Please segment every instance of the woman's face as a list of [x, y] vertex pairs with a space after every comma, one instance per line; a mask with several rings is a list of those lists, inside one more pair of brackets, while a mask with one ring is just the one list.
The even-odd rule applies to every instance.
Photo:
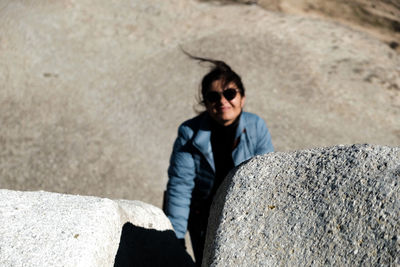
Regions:
[[[206, 93], [212, 92], [216, 92], [220, 94], [220, 99], [216, 101], [208, 101], [206, 97], [205, 102], [206, 109], [210, 116], [221, 125], [226, 126], [232, 124], [240, 114], [245, 102], [245, 96], [242, 97], [235, 83], [231, 82], [224, 87], [222, 87], [222, 80], [215, 80], [211, 85], [211, 89]], [[227, 100], [222, 93], [224, 91], [228, 89], [236, 89], [237, 93], [235, 97], [231, 100]]]

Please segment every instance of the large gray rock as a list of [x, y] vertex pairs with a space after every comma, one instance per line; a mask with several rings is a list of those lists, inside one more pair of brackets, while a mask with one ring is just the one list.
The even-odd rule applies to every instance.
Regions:
[[[150, 259], [159, 257], [162, 262], [173, 262], [177, 265], [184, 266], [184, 262], [190, 265], [191, 260], [180, 246], [172, 230], [170, 222], [160, 209], [139, 201], [115, 201], [94, 197], [66, 195], [46, 192], [24, 192], [5, 190], [0, 190], [0, 266], [112, 266], [115, 262], [119, 266], [130, 266], [134, 264], [141, 266], [150, 262], [146, 257]], [[161, 251], [169, 251], [175, 247], [175, 254], [167, 255]]]
[[[230, 2], [252, 3], [257, 4], [269, 10], [278, 11], [291, 14], [306, 14], [309, 16], [316, 16], [321, 17], [345, 24], [373, 35], [389, 44], [400, 51], [400, 2], [396, 0], [354, 0], [350, 1], [338, 0], [230, 0]], [[220, 2], [227, 2], [226, 0]]]
[[234, 174], [228, 177], [220, 189], [213, 205], [209, 221], [204, 262], [204, 266], [389, 266], [400, 265], [400, 149], [380, 146], [360, 145], [352, 146], [339, 146], [286, 153], [274, 153], [254, 158], [239, 167]]

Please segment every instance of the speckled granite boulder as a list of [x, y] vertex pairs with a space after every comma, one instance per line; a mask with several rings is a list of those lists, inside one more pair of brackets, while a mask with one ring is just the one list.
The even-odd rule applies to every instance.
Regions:
[[[125, 200], [117, 201], [102, 198], [61, 194], [45, 192], [27, 192], [4, 190], [0, 190], [0, 266], [112, 266], [116, 261], [121, 266], [141, 265], [145, 255], [150, 258], [159, 256], [160, 260], [167, 262], [172, 260], [159, 251], [162, 244], [166, 247], [177, 248], [174, 256], [180, 253], [181, 258], [177, 257], [173, 260], [176, 266], [189, 266], [181, 263], [185, 260], [189, 260], [180, 247], [172, 230], [170, 222], [160, 209], [148, 204], [138, 201], [129, 201]], [[147, 243], [146, 249], [141, 248]], [[150, 239], [153, 243], [148, 245]]]
[[254, 158], [239, 167], [234, 174], [226, 179], [214, 201], [210, 218], [203, 266], [391, 266], [400, 265], [400, 149], [380, 146], [362, 145], [351, 146], [338, 146], [285, 153], [274, 153]]

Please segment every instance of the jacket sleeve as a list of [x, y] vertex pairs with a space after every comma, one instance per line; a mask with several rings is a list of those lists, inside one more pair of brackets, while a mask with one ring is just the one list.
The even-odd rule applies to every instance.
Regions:
[[271, 136], [266, 124], [263, 119], [259, 118], [258, 117], [257, 124], [257, 141], [256, 150], [255, 154], [258, 155], [267, 154], [265, 153], [273, 152], [274, 148], [272, 144]]
[[165, 205], [165, 213], [170, 220], [176, 234], [177, 238], [184, 238], [187, 228], [192, 191], [194, 187], [195, 168], [190, 141], [191, 128], [181, 125], [178, 130], [178, 136], [174, 143], [173, 150], [170, 160], [170, 164], [168, 170], [168, 174], [169, 178], [167, 186]]

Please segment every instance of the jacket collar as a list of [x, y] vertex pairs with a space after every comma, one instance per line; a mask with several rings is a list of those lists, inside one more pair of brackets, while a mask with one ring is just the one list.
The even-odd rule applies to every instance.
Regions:
[[245, 123], [243, 117], [244, 117], [243, 112], [242, 110], [242, 113], [240, 115], [239, 122], [238, 126], [236, 130], [235, 140], [239, 138], [240, 137], [242, 133], [246, 131], [245, 127]]
[[215, 171], [215, 167], [212, 150], [211, 143], [211, 136], [210, 119], [209, 115], [205, 112], [202, 114], [202, 118], [200, 122], [200, 126], [198, 131], [193, 140], [193, 144], [204, 156], [214, 171]]

